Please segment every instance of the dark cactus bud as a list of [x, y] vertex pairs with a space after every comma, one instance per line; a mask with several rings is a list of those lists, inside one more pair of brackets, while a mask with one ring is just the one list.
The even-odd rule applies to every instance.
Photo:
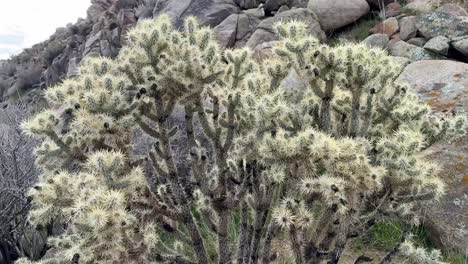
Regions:
[[348, 205], [347, 204], [347, 201], [341, 198], [340, 201], [340, 203], [344, 206]]
[[147, 90], [145, 88], [141, 88], [139, 91], [140, 95], [141, 93], [142, 95], [147, 93]]
[[338, 210], [338, 205], [336, 204], [332, 204], [331, 209], [335, 214]]
[[370, 91], [371, 94], [375, 94], [376, 92], [377, 91], [373, 88], [371, 88]]
[[103, 125], [105, 129], [109, 129], [110, 126], [108, 122], [105, 122], [104, 125]]
[[274, 128], [271, 132], [271, 135], [273, 138], [276, 137], [277, 132]]
[[315, 58], [319, 56], [320, 54], [320, 52], [319, 51], [315, 51], [313, 55]]
[[49, 179], [46, 181], [50, 184], [51, 184], [55, 181], [53, 179]]
[[65, 112], [67, 115], [71, 115], [73, 111], [71, 108], [67, 108], [65, 111]]
[[36, 190], [41, 190], [42, 188], [43, 187], [37, 185], [32, 188]]
[[331, 190], [335, 192], [338, 192], [339, 190], [339, 189], [336, 185], [332, 184], [334, 185], [331, 185]]
[[74, 106], [75, 109], [77, 110], [81, 108], [80, 104], [78, 103], [77, 102]]
[[314, 76], [318, 76], [320, 74], [320, 70], [318, 68], [314, 68], [313, 73], [316, 75]]

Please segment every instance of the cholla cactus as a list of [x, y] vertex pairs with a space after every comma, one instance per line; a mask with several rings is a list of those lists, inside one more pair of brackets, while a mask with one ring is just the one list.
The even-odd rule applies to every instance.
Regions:
[[[175, 30], [165, 15], [153, 20], [143, 20], [129, 34], [129, 44], [115, 60], [100, 58], [89, 59], [81, 66], [80, 75], [46, 91], [46, 97], [51, 107], [23, 125], [26, 133], [45, 139], [36, 151], [37, 162], [43, 171], [40, 182], [30, 192], [34, 209], [30, 216], [32, 222], [39, 225], [59, 218], [67, 224], [66, 232], [49, 240], [57, 253], [40, 263], [240, 263], [270, 263], [270, 242], [285, 234], [289, 236], [296, 263], [317, 263], [325, 259], [337, 264], [347, 239], [367, 231], [374, 223], [387, 218], [405, 218], [414, 220], [410, 209], [417, 201], [441, 197], [444, 185], [437, 177], [437, 166], [424, 159], [421, 151], [441, 139], [465, 133], [465, 116], [443, 120], [430, 115], [428, 107], [420, 103], [404, 84], [393, 83], [401, 69], [382, 51], [369, 49], [362, 45], [352, 44], [332, 48], [321, 44], [314, 38], [306, 35], [306, 25], [296, 21], [278, 24], [276, 29], [280, 39], [271, 58], [261, 63], [255, 62], [249, 49], [220, 50], [210, 29], [198, 25], [194, 18], [187, 19], [183, 31]], [[155, 141], [147, 158], [135, 155], [134, 130], [142, 130]]]

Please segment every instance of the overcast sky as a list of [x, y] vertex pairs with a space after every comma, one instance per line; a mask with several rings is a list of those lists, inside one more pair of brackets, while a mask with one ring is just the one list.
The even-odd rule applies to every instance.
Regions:
[[54, 33], [56, 28], [66, 26], [67, 23], [75, 23], [79, 17], [86, 18], [86, 11], [90, 4], [90, 0], [0, 0], [0, 59], [8, 58], [10, 55], [19, 53], [23, 49], [45, 40]]

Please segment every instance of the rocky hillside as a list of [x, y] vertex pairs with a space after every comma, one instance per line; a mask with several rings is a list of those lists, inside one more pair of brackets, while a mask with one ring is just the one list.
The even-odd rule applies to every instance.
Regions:
[[[468, 33], [468, 13], [465, 6], [436, 0], [410, 0], [404, 1], [382, 0], [155, 0], [93, 0], [87, 12], [87, 17], [56, 31], [49, 39], [30, 48], [9, 60], [0, 62], [0, 101], [6, 102], [24, 98], [28, 100], [36, 100], [41, 89], [56, 84], [66, 77], [76, 76], [79, 63], [89, 56], [115, 57], [126, 43], [126, 31], [140, 20], [167, 13], [179, 27], [186, 16], [196, 16], [204, 24], [215, 28], [220, 42], [225, 48], [247, 46], [255, 50], [259, 57], [266, 56], [275, 38], [272, 28], [276, 21], [293, 19], [306, 21], [311, 34], [323, 41], [347, 41], [347, 33], [359, 30], [367, 37], [363, 41], [370, 46], [384, 48], [406, 67], [400, 78], [412, 84], [424, 100], [428, 101], [436, 111], [445, 112], [467, 110], [468, 80]], [[431, 150], [434, 158], [445, 161], [449, 194], [441, 203], [430, 205], [434, 210], [425, 210], [423, 216], [427, 216], [428, 222], [436, 241], [442, 245], [468, 250], [468, 227], [466, 185], [461, 184], [468, 173], [466, 164], [467, 152], [465, 141], [451, 147], [443, 146]], [[363, 23], [370, 28], [361, 28]]]

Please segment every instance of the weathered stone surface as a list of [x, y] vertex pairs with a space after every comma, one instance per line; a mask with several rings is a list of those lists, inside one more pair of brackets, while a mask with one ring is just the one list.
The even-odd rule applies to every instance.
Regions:
[[407, 43], [420, 47], [423, 47], [424, 45], [427, 41], [426, 39], [421, 37], [416, 37], [418, 38], [412, 38], [407, 41]]
[[388, 17], [393, 17], [398, 16], [401, 12], [401, 5], [397, 2], [393, 2], [389, 4], [385, 7], [385, 16]]
[[412, 62], [411, 61], [411, 60], [405, 57], [394, 56], [390, 57], [397, 63], [401, 65], [403, 68]]
[[437, 57], [436, 55], [420, 47], [407, 43], [403, 41], [399, 40], [392, 43], [393, 42], [390, 43], [388, 48], [390, 53], [394, 56], [406, 57], [413, 61], [426, 60], [436, 59]]
[[219, 43], [223, 47], [231, 48], [235, 46], [242, 46], [247, 40], [247, 39], [252, 33], [260, 21], [254, 17], [250, 16], [246, 14], [233, 14], [227, 18], [220, 24], [214, 28], [215, 33], [216, 32]]
[[243, 9], [251, 9], [255, 8], [259, 6], [261, 2], [265, 2], [264, 1], [258, 0], [235, 0], [235, 3], [240, 7]]
[[412, 63], [406, 67], [398, 79], [398, 81], [405, 81], [414, 86], [416, 92], [436, 110], [441, 111], [462, 110], [468, 111], [468, 64], [464, 63], [446, 60], [426, 60]]
[[373, 34], [362, 41], [367, 45], [371, 47], [383, 49], [386, 49], [388, 45], [389, 41], [389, 39], [388, 35], [384, 34]]
[[442, 36], [438, 36], [429, 40], [424, 46], [424, 48], [430, 51], [432, 51], [445, 56], [448, 54], [449, 45], [449, 41], [451, 41], [447, 38]]
[[327, 0], [309, 0], [308, 8], [314, 12], [317, 16], [319, 20], [321, 26], [323, 30], [328, 31], [340, 28], [354, 22], [364, 15], [368, 13], [370, 9], [369, 4], [364, 0], [337, 0], [333, 1]]
[[68, 64], [68, 67], [66, 77], [69, 78], [77, 76], [79, 72], [78, 73], [79, 62], [80, 64], [79, 58], [75, 57], [73, 58], [71, 58]]
[[238, 22], [240, 15], [234, 14], [233, 14], [228, 17], [220, 24], [213, 29], [216, 33], [218, 41], [222, 47], [233, 47], [235, 43], [236, 39], [236, 34], [238, 23]]
[[266, 0], [265, 3], [264, 8], [266, 15], [271, 15], [273, 11], [274, 12], [277, 11], [282, 5], [286, 6], [289, 4], [289, 0]]
[[274, 46], [279, 41], [272, 41], [268, 42], [265, 42], [260, 44], [255, 47], [253, 55], [258, 61], [262, 61], [267, 58], [272, 54], [272, 50]]
[[385, 34], [390, 37], [399, 31], [399, 27], [398, 20], [394, 17], [390, 17], [383, 21], [378, 24], [368, 31], [374, 34], [380, 33], [381, 34]]
[[254, 9], [243, 10], [242, 12], [246, 14], [257, 18], [262, 19], [265, 17], [265, 12], [263, 7], [259, 7]]
[[417, 0], [411, 2], [406, 5], [405, 4], [405, 9], [412, 13], [419, 14], [430, 12], [434, 7], [434, 3], [431, 1], [421, 0]]
[[459, 40], [457, 40], [451, 43], [454, 48], [466, 56], [468, 56], [468, 36]]
[[161, 14], [166, 14], [171, 17], [176, 26], [181, 26], [185, 18], [189, 16], [196, 16], [202, 24], [211, 26], [213, 27], [217, 25], [230, 15], [234, 13], [238, 13], [240, 10], [239, 6], [232, 0], [178, 0], [176, 1], [160, 1], [153, 11], [153, 17], [157, 16]]
[[279, 13], [290, 10], [290, 8], [288, 6], [284, 5], [280, 7], [275, 15], [279, 14]]
[[280, 84], [280, 88], [284, 90], [289, 102], [296, 103], [300, 101], [304, 95], [304, 92], [308, 89], [309, 85], [307, 83], [297, 72], [294, 68], [291, 68], [287, 76], [282, 80]]
[[266, 19], [260, 22], [255, 31], [247, 42], [247, 46], [253, 49], [259, 44], [266, 42], [272, 41], [277, 39], [273, 29], [274, 24], [280, 21], [294, 20], [298, 20], [303, 21], [307, 24], [309, 30], [309, 34], [314, 36], [323, 41], [326, 37], [319, 24], [315, 19], [314, 14], [309, 10], [305, 8], [296, 8], [278, 14], [277, 16]]
[[439, 7], [436, 11], [439, 12], [447, 13], [456, 16], [468, 16], [468, 12], [462, 7], [459, 6], [455, 4], [448, 3]]
[[423, 36], [428, 39], [438, 36], [443, 36], [451, 38], [468, 35], [468, 17], [459, 16], [455, 16], [447, 13], [439, 12], [433, 12], [416, 17], [416, 26], [421, 34]]
[[417, 28], [415, 24], [415, 21], [416, 17], [414, 16], [407, 16], [409, 17], [404, 17], [399, 20], [400, 34], [400, 39], [405, 41], [410, 39], [416, 37], [417, 33]]
[[[428, 229], [431, 239], [438, 247], [453, 248], [464, 251], [468, 246], [468, 235], [466, 227], [468, 223], [468, 207], [467, 186], [464, 180], [468, 174], [467, 160], [468, 156], [468, 138], [466, 137], [450, 144], [440, 144], [433, 146], [427, 150], [427, 155], [430, 160], [435, 160], [442, 165], [441, 176], [446, 184], [446, 195], [439, 201], [427, 203], [420, 207], [423, 223]], [[412, 63], [405, 68], [398, 80], [406, 82], [413, 86], [420, 98], [428, 103], [436, 112], [468, 111], [468, 64], [451, 61], [430, 60]]]

